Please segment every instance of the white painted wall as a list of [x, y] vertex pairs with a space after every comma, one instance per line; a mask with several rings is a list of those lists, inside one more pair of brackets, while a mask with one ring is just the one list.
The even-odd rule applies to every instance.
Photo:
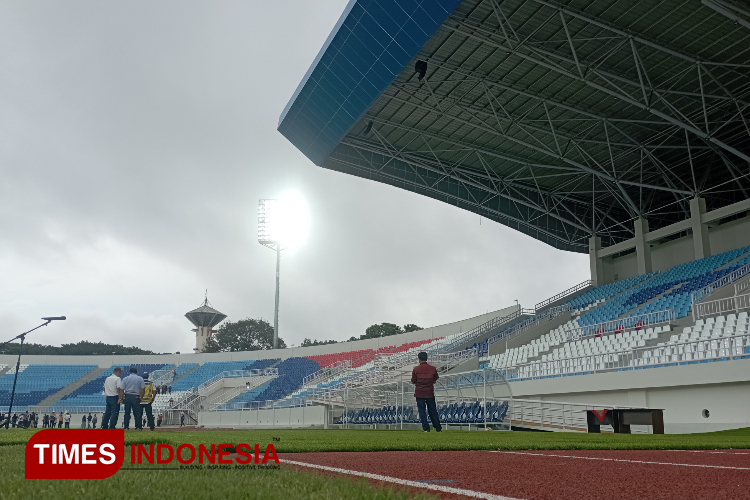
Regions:
[[[750, 359], [680, 366], [595, 374], [518, 382], [510, 383], [514, 398], [531, 399], [600, 405], [644, 406], [664, 409], [665, 432], [671, 434], [716, 431], [750, 426]], [[701, 414], [704, 409], [709, 409], [710, 417], [705, 419]]]
[[326, 406], [309, 406], [307, 407], [254, 410], [211, 411], [199, 412], [198, 417], [198, 424], [205, 427], [240, 428], [298, 427], [322, 426], [325, 424]]

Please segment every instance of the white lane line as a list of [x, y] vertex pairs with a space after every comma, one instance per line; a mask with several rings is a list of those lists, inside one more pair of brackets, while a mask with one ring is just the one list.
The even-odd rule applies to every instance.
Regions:
[[284, 459], [279, 460], [284, 463], [334, 472], [351, 475], [418, 488], [433, 490], [442, 492], [462, 495], [485, 500], [519, 500], [510, 497], [475, 491], [439, 485], [408, 480], [387, 476], [356, 471], [290, 460]]
[[738, 455], [750, 455], [750, 453], [744, 452], [719, 451], [703, 450], [665, 450], [663, 451], [682, 452], [687, 452], [705, 454], [717, 454]]
[[[734, 470], [750, 470], [750, 467], [740, 467], [713, 465], [691, 464], [676, 463], [633, 460], [609, 458], [597, 457], [573, 456], [553, 454], [532, 453], [524, 452], [518, 452], [498, 450], [494, 450], [493, 453], [505, 453], [521, 455], [527, 455], [547, 457], [554, 457], [578, 459], [590, 460], [609, 461], [623, 462], [643, 464], [666, 465], [691, 467], [706, 468], [731, 469]], [[630, 451], [637, 451], [635, 450], [627, 450]]]

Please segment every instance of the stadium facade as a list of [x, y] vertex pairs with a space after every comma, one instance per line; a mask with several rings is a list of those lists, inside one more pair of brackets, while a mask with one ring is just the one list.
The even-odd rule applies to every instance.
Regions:
[[[515, 306], [461, 322], [398, 336], [306, 348], [248, 352], [151, 356], [27, 357], [20, 376], [21, 407], [78, 411], [102, 406], [101, 381], [109, 366], [135, 364], [173, 386], [173, 393], [157, 401], [169, 421], [181, 413], [200, 425], [247, 427], [300, 426], [399, 426], [415, 424], [407, 377], [418, 351], [427, 350], [447, 381], [440, 391], [440, 417], [453, 426], [586, 431], [586, 409], [664, 409], [665, 431], [675, 433], [750, 427], [750, 369], [750, 130], [750, 10], [729, 2], [576, 0], [560, 3], [547, 0], [351, 0], [280, 117], [278, 130], [315, 165], [406, 189], [480, 214], [561, 250], [590, 254], [591, 279], [561, 292], [554, 290], [531, 310]], [[0, 407], [6, 405], [16, 359], [0, 355]]]

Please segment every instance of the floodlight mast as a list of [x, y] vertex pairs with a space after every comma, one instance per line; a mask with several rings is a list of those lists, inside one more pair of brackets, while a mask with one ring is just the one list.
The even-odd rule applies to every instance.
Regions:
[[279, 301], [280, 271], [280, 253], [282, 249], [279, 232], [278, 223], [278, 203], [276, 199], [261, 199], [259, 202], [258, 225], [258, 240], [260, 244], [276, 251], [276, 282], [275, 299], [273, 348], [278, 349], [278, 323]]

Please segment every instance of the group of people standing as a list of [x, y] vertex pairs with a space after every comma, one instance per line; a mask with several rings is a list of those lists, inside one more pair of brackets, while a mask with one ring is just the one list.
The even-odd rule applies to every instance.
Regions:
[[61, 412], [57, 415], [54, 411], [50, 414], [45, 414], [42, 419], [43, 427], [44, 428], [62, 428], [64, 422], [67, 429], [69, 426], [71, 417], [69, 413], [67, 412]]
[[163, 394], [171, 394], [172, 390], [171, 385], [164, 384], [155, 387], [155, 393], [156, 395]]
[[[135, 430], [142, 430], [145, 423], [152, 431], [156, 428], [152, 410], [152, 404], [155, 398], [157, 391], [152, 382], [148, 381], [148, 373], [141, 377], [137, 372], [137, 368], [131, 366], [128, 376], [121, 378], [122, 372], [121, 367], [115, 367], [111, 375], [104, 381], [104, 391], [106, 399], [106, 410], [102, 422], [102, 428], [116, 429], [121, 404], [125, 404], [125, 412], [123, 426], [125, 430], [129, 430], [131, 415], [134, 419]], [[158, 390], [171, 392], [171, 386], [161, 385]], [[142, 419], [145, 411], [146, 419]], [[157, 423], [161, 424], [161, 417]]]
[[[38, 425], [38, 416], [36, 413], [27, 411], [21, 414], [15, 413], [11, 416], [0, 413], [0, 427], [4, 426], [8, 424], [12, 427], [27, 428], [32, 427], [36, 428]], [[9, 418], [9, 422], [5, 420]]]
[[[122, 372], [121, 367], [115, 367], [111, 375], [105, 379], [103, 387], [106, 400], [106, 410], [102, 417], [101, 429], [116, 429], [121, 405], [125, 404], [125, 414], [123, 424], [124, 429], [128, 431], [132, 412], [135, 429], [141, 431], [146, 424], [153, 431], [157, 425], [162, 426], [162, 414], [155, 421], [152, 409], [152, 404], [157, 394], [171, 394], [171, 385], [154, 386], [152, 382], [148, 381], [148, 373], [141, 377], [134, 366], [130, 368], [128, 376], [121, 378]], [[39, 415], [33, 412], [18, 413], [7, 415], [0, 413], [0, 426], [8, 424], [13, 427], [26, 428], [38, 426]], [[54, 411], [49, 414], [44, 414], [42, 420], [42, 428], [64, 428], [70, 428], [71, 414], [67, 411], [56, 413]], [[81, 418], [81, 429], [97, 429], [98, 416], [94, 413], [84, 413]]]

